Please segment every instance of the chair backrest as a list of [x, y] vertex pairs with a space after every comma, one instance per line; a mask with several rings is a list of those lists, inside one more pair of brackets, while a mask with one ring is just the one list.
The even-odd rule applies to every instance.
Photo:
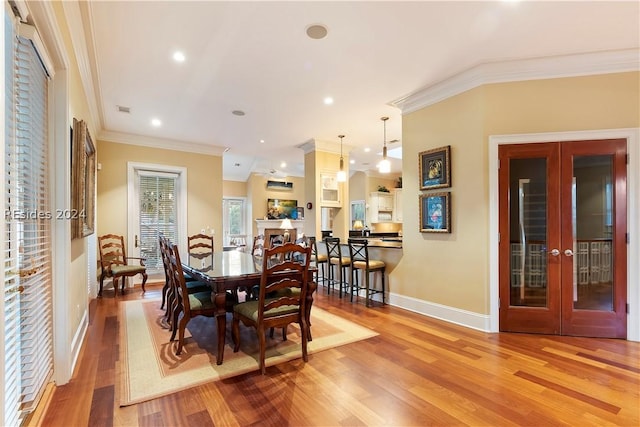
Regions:
[[125, 248], [124, 239], [123, 235], [107, 234], [98, 237], [98, 243], [101, 265], [103, 269], [109, 269], [111, 265], [127, 265], [126, 251]]
[[198, 259], [203, 259], [212, 256], [214, 249], [214, 240], [213, 235], [200, 234], [196, 234], [188, 237], [188, 256]]
[[264, 241], [265, 243], [264, 235], [260, 234], [260, 235], [255, 236], [253, 241], [252, 252], [251, 252], [253, 256], [262, 256], [264, 251]]
[[357, 239], [349, 238], [348, 243], [351, 261], [354, 262], [365, 262], [367, 267], [369, 266], [368, 243], [368, 239]]
[[181, 301], [185, 316], [191, 317], [191, 311], [189, 299], [189, 293], [187, 288], [184, 274], [177, 245], [170, 243], [166, 246], [166, 253], [168, 260], [170, 286], [176, 290]]
[[[298, 321], [300, 316], [304, 316], [308, 283], [308, 273], [311, 251], [310, 247], [304, 247], [290, 242], [283, 245], [264, 249], [261, 280], [258, 302], [258, 324], [263, 323], [265, 319], [264, 313], [270, 310], [282, 311], [282, 313], [268, 316], [269, 321], [281, 322], [288, 319], [292, 322]], [[298, 288], [301, 292], [291, 292], [291, 288]], [[282, 307], [287, 308], [277, 310]]]
[[331, 258], [335, 258], [342, 259], [342, 254], [340, 242], [340, 238], [336, 237], [326, 237], [324, 240], [327, 250], [327, 257], [331, 259]]

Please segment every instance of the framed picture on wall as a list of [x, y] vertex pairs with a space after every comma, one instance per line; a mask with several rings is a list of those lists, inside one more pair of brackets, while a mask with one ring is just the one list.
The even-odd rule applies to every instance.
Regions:
[[451, 187], [450, 154], [450, 146], [446, 146], [424, 151], [419, 153], [419, 166], [420, 190], [426, 190], [440, 188]]
[[451, 233], [451, 213], [450, 192], [434, 193], [420, 195], [420, 232], [433, 233]]

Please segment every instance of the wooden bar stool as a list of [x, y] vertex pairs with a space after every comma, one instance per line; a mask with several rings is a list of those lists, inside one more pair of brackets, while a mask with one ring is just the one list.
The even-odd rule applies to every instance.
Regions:
[[[349, 250], [351, 261], [351, 301], [353, 301], [354, 292], [359, 295], [360, 290], [365, 290], [365, 298], [366, 306], [369, 307], [372, 296], [377, 293], [382, 293], [382, 303], [385, 304], [385, 272], [386, 266], [384, 262], [380, 260], [373, 260], [369, 259], [368, 248], [368, 239], [348, 239]], [[372, 289], [370, 286], [370, 273], [375, 273], [380, 271], [382, 278], [382, 289]], [[359, 286], [357, 278], [357, 270], [361, 271], [363, 276], [364, 286]]]
[[[327, 248], [328, 266], [328, 283], [327, 293], [337, 284], [339, 288], [339, 297], [342, 298], [343, 289], [346, 292], [349, 288], [349, 284], [346, 279], [347, 268], [349, 268], [351, 264], [351, 258], [342, 256], [340, 238], [335, 237], [326, 237], [324, 240]], [[336, 270], [339, 276], [339, 280], [335, 279]]]

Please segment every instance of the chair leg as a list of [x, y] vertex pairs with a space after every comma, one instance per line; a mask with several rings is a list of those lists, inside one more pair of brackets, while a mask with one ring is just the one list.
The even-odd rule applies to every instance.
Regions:
[[143, 293], [147, 292], [146, 291], [145, 286], [148, 276], [145, 271], [144, 273], [142, 273], [143, 278], [142, 285], [141, 283]]
[[179, 298], [179, 296], [176, 296], [173, 307], [173, 311], [172, 315], [171, 326], [172, 334], [169, 341], [174, 341], [178, 326], [178, 320], [181, 310], [182, 312], [182, 307], [181, 302]]
[[383, 306], [385, 303], [385, 269], [383, 269], [381, 270], [382, 280], [382, 300]]
[[101, 274], [100, 280], [100, 284], [98, 293], [98, 297], [102, 297], [103, 285], [105, 275], [103, 274]]
[[366, 297], [365, 301], [366, 303], [366, 307], [370, 307], [370, 280], [369, 275], [370, 277], [370, 273], [368, 269], [363, 269], [363, 274], [367, 275], [366, 276], [365, 279], [366, 293]]
[[[167, 296], [169, 289], [169, 282], [170, 281], [166, 280], [162, 290], [162, 296], [161, 305], [160, 309], [164, 309], [165, 305], [166, 302], [167, 304], [167, 300], [168, 294]], [[166, 311], [165, 313], [165, 319], [166, 317]]]
[[239, 319], [235, 313], [234, 313], [233, 317], [232, 330], [232, 338], [234, 343], [234, 347], [233, 351], [238, 353], [240, 346], [240, 340], [239, 323]]
[[188, 320], [187, 316], [183, 316], [180, 320], [179, 326], [178, 327], [179, 331], [178, 342], [178, 349], [177, 347], [176, 355], [180, 355], [183, 347], [185, 329], [189, 319]]
[[[266, 342], [265, 331], [263, 330], [259, 330], [258, 332], [257, 330], [259, 340], [260, 356], [260, 369], [262, 374], [265, 375], [266, 373], [266, 366], [265, 362], [266, 350]], [[306, 340], [306, 338], [303, 333], [303, 340]]]

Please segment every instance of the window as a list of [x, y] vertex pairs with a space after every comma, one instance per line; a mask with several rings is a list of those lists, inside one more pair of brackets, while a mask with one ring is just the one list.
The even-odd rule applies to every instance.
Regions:
[[246, 244], [246, 242], [241, 240], [246, 240], [246, 226], [245, 203], [245, 199], [241, 198], [223, 198], [223, 230], [224, 234], [223, 243], [224, 246], [231, 246], [239, 244]]
[[12, 12], [5, 13], [5, 136], [4, 169], [5, 226], [4, 245], [4, 381], [3, 385], [4, 405], [3, 410], [4, 416], [3, 425], [19, 425], [36, 406], [42, 391], [49, 380], [53, 368], [52, 319], [51, 228], [52, 215], [50, 207], [48, 144], [48, 76], [40, 56], [31, 40], [17, 35]]

